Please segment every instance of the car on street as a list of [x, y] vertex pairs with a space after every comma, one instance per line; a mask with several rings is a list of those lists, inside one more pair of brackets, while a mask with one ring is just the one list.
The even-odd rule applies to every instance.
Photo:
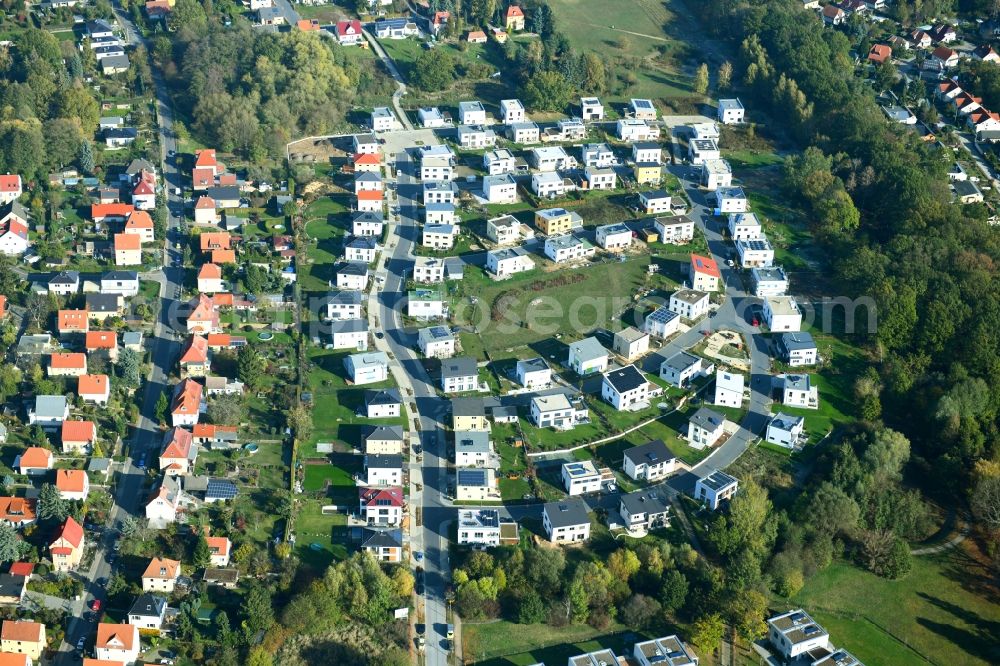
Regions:
[[76, 644], [76, 649], [82, 651], [84, 647], [85, 643], [85, 637], [81, 636], [78, 640]]
[[91, 610], [95, 611], [100, 611], [101, 607], [102, 607], [102, 603], [100, 599], [93, 599], [90, 603]]
[[382, 339], [384, 338], [384, 334], [381, 332], [377, 332], [376, 331], [375, 336], [378, 339]]
[[414, 553], [414, 557], [418, 562], [423, 560], [423, 555], [422, 551], [415, 551]]

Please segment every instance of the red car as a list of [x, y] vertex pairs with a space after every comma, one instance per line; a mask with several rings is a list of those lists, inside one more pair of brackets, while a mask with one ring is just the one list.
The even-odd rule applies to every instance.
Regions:
[[93, 599], [90, 604], [90, 609], [96, 612], [101, 609], [102, 603], [100, 599]]

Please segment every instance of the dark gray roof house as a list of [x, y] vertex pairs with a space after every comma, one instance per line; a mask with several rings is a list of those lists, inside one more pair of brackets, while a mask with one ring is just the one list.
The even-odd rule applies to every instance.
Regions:
[[442, 360], [441, 370], [443, 379], [472, 376], [478, 374], [478, 367], [475, 359], [468, 357], [457, 357], [449, 359]]
[[589, 524], [590, 520], [586, 506], [583, 501], [577, 498], [545, 503], [543, 510], [548, 517], [549, 521], [553, 528], [568, 527], [584, 524]]
[[620, 395], [636, 389], [649, 382], [633, 364], [619, 369], [606, 372], [604, 378]]

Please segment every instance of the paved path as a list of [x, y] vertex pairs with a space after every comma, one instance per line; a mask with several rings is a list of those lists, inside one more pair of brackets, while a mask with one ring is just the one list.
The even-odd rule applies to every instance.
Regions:
[[910, 554], [915, 556], [936, 554], [952, 548], [960, 544], [966, 539], [968, 532], [968, 524], [958, 519], [960, 527], [957, 535], [946, 542], [933, 546], [924, 547], [915, 549], [911, 549]]
[[415, 130], [401, 105], [400, 99], [407, 94], [407, 88], [406, 83], [396, 63], [387, 53], [375, 37], [368, 30], [364, 30], [363, 34], [373, 50], [379, 57], [396, 83], [397, 88], [392, 97], [392, 105], [400, 123], [405, 130], [410, 131]]

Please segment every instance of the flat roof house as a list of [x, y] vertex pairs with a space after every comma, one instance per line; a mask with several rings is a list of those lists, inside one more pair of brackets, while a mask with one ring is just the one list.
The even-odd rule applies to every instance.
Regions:
[[501, 527], [498, 509], [458, 509], [457, 514], [458, 529], [457, 540], [460, 545], [467, 545], [488, 547], [499, 546], [501, 542]]
[[531, 420], [539, 427], [552, 427], [558, 429], [570, 429], [579, 423], [587, 422], [589, 418], [589, 412], [582, 400], [576, 397], [572, 401], [563, 393], [556, 393], [551, 395], [536, 396], [531, 399], [530, 408]]
[[801, 328], [802, 315], [794, 298], [790, 296], [773, 296], [764, 298], [763, 307], [763, 313], [764, 321], [772, 332], [785, 331], [799, 332]]
[[540, 357], [518, 360], [515, 368], [517, 380], [524, 388], [531, 389], [544, 389], [550, 386], [552, 379], [552, 370], [544, 359]]
[[634, 643], [633, 658], [640, 666], [698, 666], [699, 658], [675, 635]]
[[662, 306], [646, 316], [643, 322], [643, 330], [650, 335], [658, 338], [665, 339], [677, 332], [680, 324], [680, 316], [671, 310], [666, 306]]
[[649, 334], [630, 326], [622, 330], [615, 333], [613, 337], [613, 351], [627, 361], [632, 361], [641, 357], [647, 353], [649, 349]]
[[728, 125], [739, 124], [745, 121], [745, 110], [743, 105], [739, 98], [734, 99], [720, 99], [718, 109], [718, 121]]
[[716, 372], [716, 382], [714, 399], [713, 404], [717, 406], [722, 406], [738, 408], [741, 407], [744, 395], [745, 379], [744, 375], [726, 370], [720, 367]]
[[386, 380], [388, 376], [388, 356], [382, 351], [351, 354], [344, 360], [345, 368], [352, 382], [356, 385], [374, 383]]
[[769, 443], [789, 448], [794, 448], [805, 440], [804, 423], [804, 417], [788, 415], [780, 412], [771, 418], [766, 429], [765, 440]]
[[445, 326], [432, 326], [418, 329], [418, 345], [421, 352], [428, 358], [449, 358], [454, 355], [456, 348], [456, 339], [449, 328]]
[[786, 660], [794, 659], [813, 649], [830, 647], [829, 633], [818, 624], [805, 611], [796, 609], [773, 617], [767, 620], [768, 632], [768, 639]]
[[568, 367], [580, 375], [585, 375], [602, 372], [608, 367], [608, 352], [594, 336], [570, 343], [567, 363]]
[[495, 470], [487, 468], [456, 468], [455, 497], [456, 501], [494, 501], [500, 499], [500, 494], [498, 489]]
[[573, 498], [554, 502], [546, 503], [543, 507], [543, 527], [550, 541], [556, 543], [564, 543], [585, 541], [589, 539], [591, 523], [586, 506], [582, 500]]
[[738, 480], [720, 470], [714, 470], [707, 476], [697, 479], [694, 490], [694, 499], [702, 503], [712, 510], [716, 510], [723, 501], [727, 501], [738, 491]]
[[600, 491], [602, 484], [602, 476], [592, 459], [578, 462], [566, 463], [561, 466], [561, 478], [568, 495], [573, 496]]
[[787, 275], [783, 268], [779, 266], [771, 266], [751, 269], [751, 279], [754, 285], [754, 295], [760, 298], [764, 298], [770, 296], [777, 296], [784, 295], [788, 292], [789, 283]]

